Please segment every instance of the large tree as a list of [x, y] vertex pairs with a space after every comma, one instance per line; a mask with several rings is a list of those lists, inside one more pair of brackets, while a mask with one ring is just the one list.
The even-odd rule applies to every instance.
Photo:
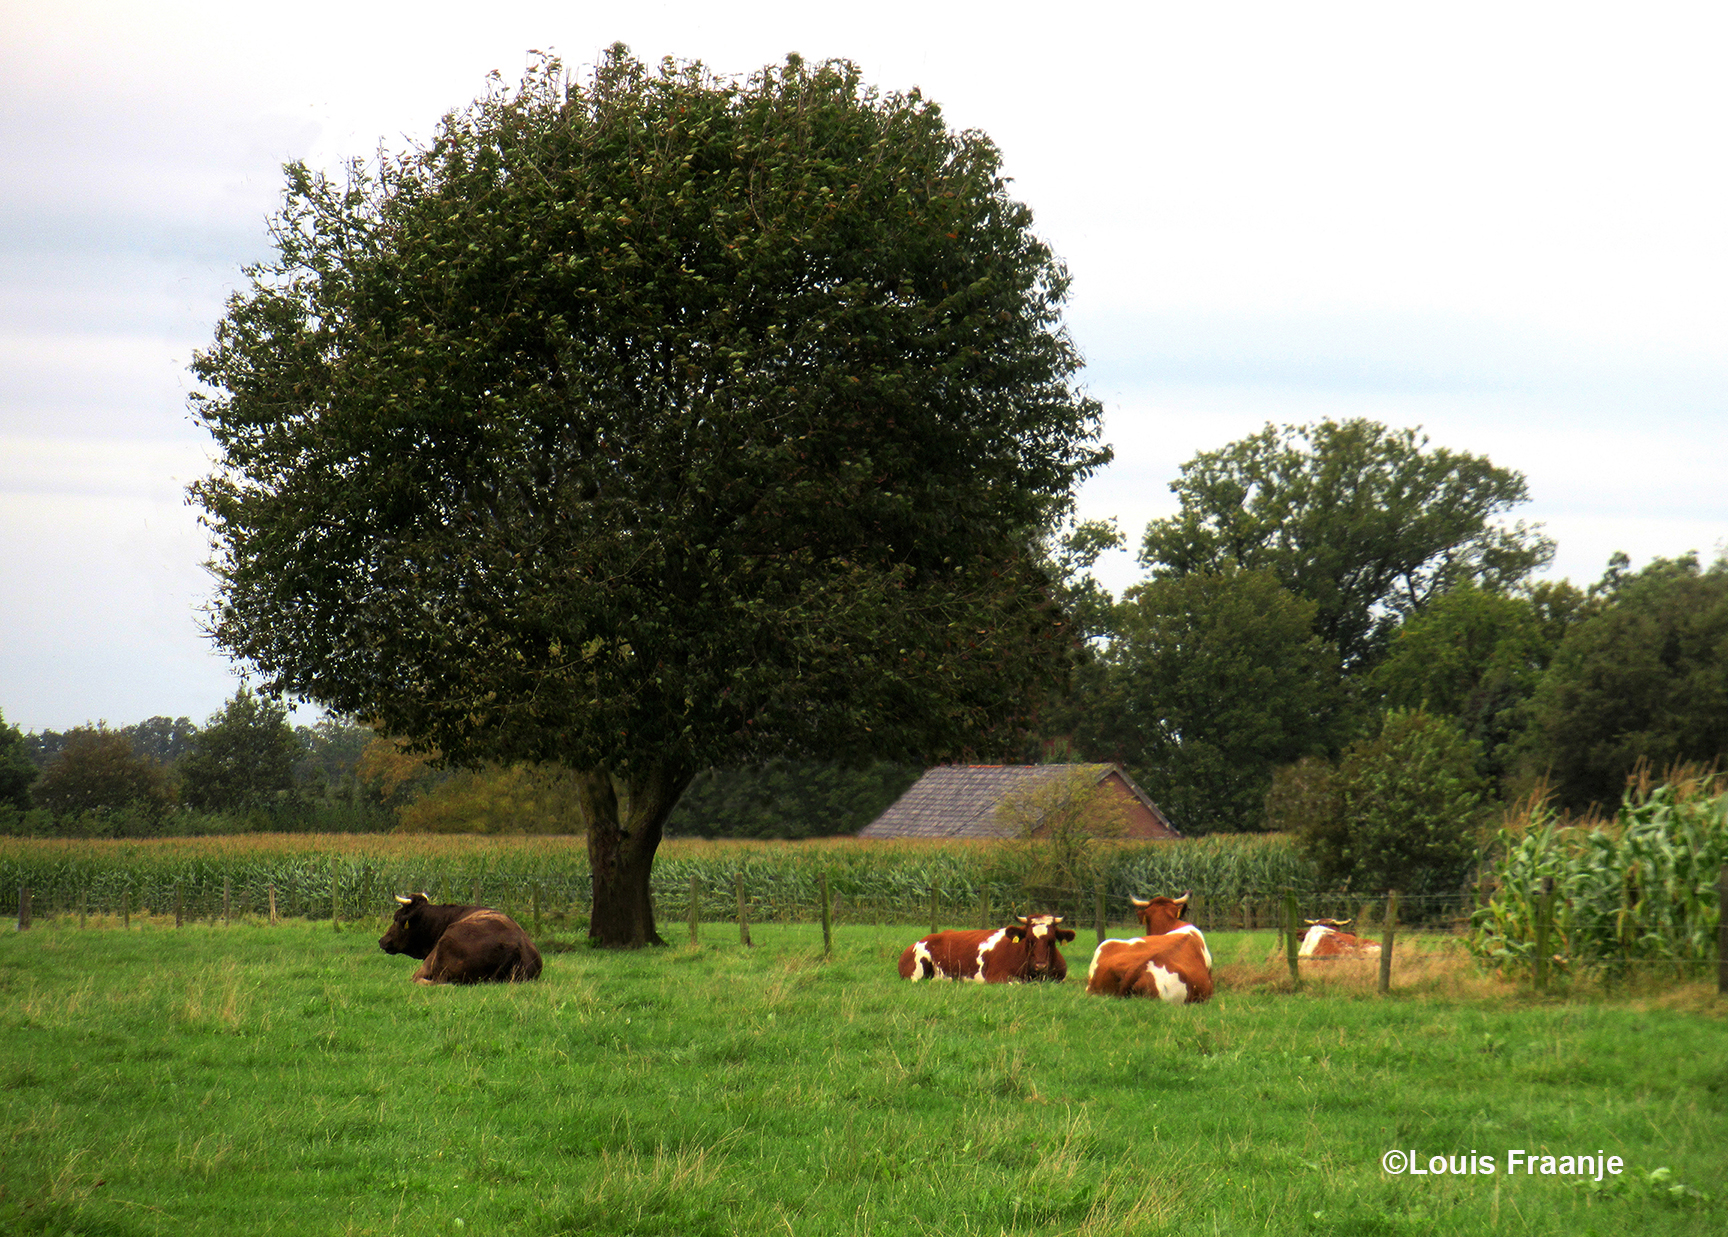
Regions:
[[1061, 672], [1071, 635], [1034, 553], [1077, 481], [1100, 462], [1097, 405], [1075, 389], [1079, 360], [1059, 320], [1068, 279], [1007, 189], [995, 147], [978, 132], [955, 133], [919, 94], [877, 95], [848, 63], [770, 67], [740, 83], [668, 61], [651, 71], [615, 46], [583, 84], [549, 61], [444, 121], [432, 143], [332, 180], [291, 165], [274, 260], [254, 268], [193, 370], [207, 386], [193, 406], [222, 449], [217, 473], [193, 487], [217, 542], [214, 636], [261, 671], [267, 686], [361, 716], [449, 762], [552, 760], [576, 771], [594, 877], [593, 940], [627, 946], [657, 941], [647, 880], [665, 819], [699, 769], [775, 758], [929, 760], [1011, 752], [1026, 710]]
[[1507, 526], [1497, 518], [1528, 498], [1522, 474], [1493, 466], [1486, 458], [1434, 448], [1415, 429], [1394, 430], [1375, 422], [1359, 419], [1280, 429], [1267, 425], [1261, 433], [1191, 459], [1171, 487], [1182, 503], [1178, 514], [1147, 526], [1140, 560], [1158, 576], [1217, 570], [1229, 563], [1273, 572], [1287, 588], [1317, 605], [1316, 632], [1337, 649], [1347, 672], [1371, 665], [1397, 621], [1464, 581], [1502, 591], [1553, 557], [1553, 544], [1522, 522]]

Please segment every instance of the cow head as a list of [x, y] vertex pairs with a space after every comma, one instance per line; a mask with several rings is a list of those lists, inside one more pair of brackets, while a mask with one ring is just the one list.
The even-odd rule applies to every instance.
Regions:
[[1146, 936], [1165, 935], [1183, 924], [1187, 904], [1191, 897], [1191, 890], [1174, 899], [1162, 896], [1147, 900], [1130, 898], [1137, 911], [1137, 917], [1146, 930]]
[[1059, 942], [1073, 941], [1077, 936], [1074, 930], [1061, 927], [1062, 918], [1052, 915], [1019, 916], [1017, 922], [1004, 930], [1009, 940], [1025, 944], [1027, 956], [1026, 972], [1036, 979], [1048, 976], [1061, 957], [1057, 948]]
[[431, 904], [428, 894], [422, 892], [412, 895], [395, 897], [398, 906], [390, 926], [379, 942], [380, 948], [388, 954], [402, 953], [423, 960], [432, 950], [446, 925], [432, 923], [428, 914]]

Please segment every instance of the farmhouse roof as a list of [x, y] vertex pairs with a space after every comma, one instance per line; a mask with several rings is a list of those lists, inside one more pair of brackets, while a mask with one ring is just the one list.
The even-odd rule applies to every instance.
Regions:
[[949, 765], [931, 768], [892, 805], [858, 834], [862, 838], [1002, 838], [1014, 836], [1015, 829], [997, 818], [997, 809], [1007, 798], [1083, 771], [1094, 775], [1095, 785], [1114, 777], [1150, 816], [1151, 836], [1181, 837], [1157, 806], [1120, 766], [1113, 764], [1048, 764], [1025, 766]]

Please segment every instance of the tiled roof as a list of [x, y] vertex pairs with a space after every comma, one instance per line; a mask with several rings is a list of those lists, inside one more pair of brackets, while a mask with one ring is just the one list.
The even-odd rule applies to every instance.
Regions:
[[859, 832], [860, 838], [997, 838], [1014, 836], [1014, 829], [997, 818], [996, 809], [1007, 797], [1052, 780], [1068, 777], [1080, 770], [1095, 772], [1097, 782], [1116, 772], [1161, 824], [1169, 824], [1158, 809], [1119, 767], [1111, 764], [1055, 764], [1024, 766], [979, 766], [953, 765], [931, 768], [878, 818]]

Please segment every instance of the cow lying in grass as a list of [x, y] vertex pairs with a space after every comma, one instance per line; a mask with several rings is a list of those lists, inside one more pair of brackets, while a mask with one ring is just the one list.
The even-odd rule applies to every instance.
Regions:
[[1303, 921], [1309, 925], [1298, 950], [1298, 957], [1321, 959], [1347, 957], [1377, 957], [1381, 952], [1380, 944], [1340, 930], [1353, 920], [1320, 919]]
[[939, 978], [991, 983], [1043, 980], [1063, 981], [1068, 971], [1057, 942], [1075, 940], [1074, 930], [1060, 927], [1061, 917], [1046, 915], [1019, 917], [1016, 924], [993, 931], [946, 931], [925, 936], [904, 951], [899, 962], [899, 976], [913, 980]]
[[1182, 920], [1190, 895], [1186, 893], [1180, 898], [1132, 899], [1147, 935], [1139, 938], [1103, 941], [1096, 950], [1088, 971], [1086, 993], [1095, 995], [1144, 996], [1179, 1004], [1203, 1002], [1212, 995], [1211, 956], [1199, 929]]
[[499, 911], [468, 905], [430, 903], [427, 893], [396, 897], [398, 907], [391, 925], [378, 944], [388, 954], [404, 954], [425, 961], [412, 977], [415, 982], [425, 984], [525, 981], [540, 976], [543, 958], [517, 923]]

